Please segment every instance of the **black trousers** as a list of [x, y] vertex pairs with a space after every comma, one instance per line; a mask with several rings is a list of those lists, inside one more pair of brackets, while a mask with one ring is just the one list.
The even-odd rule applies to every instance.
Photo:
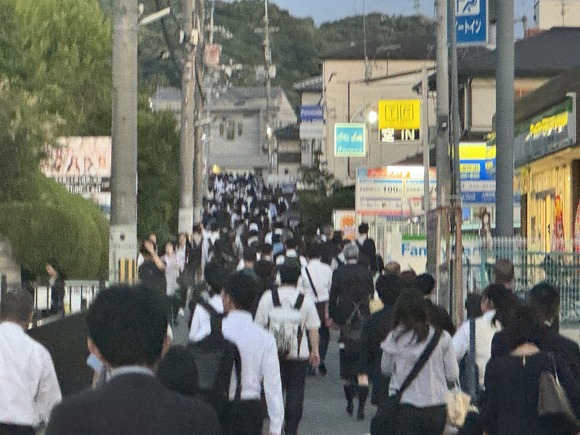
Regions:
[[303, 409], [305, 382], [309, 360], [280, 360], [280, 366], [282, 387], [286, 395], [285, 404], [285, 435], [293, 435], [297, 433], [298, 427], [303, 414]]
[[330, 334], [329, 327], [323, 324], [319, 329], [319, 351], [321, 363], [324, 363], [326, 356], [329, 344], [330, 338]]
[[233, 402], [230, 406], [227, 420], [224, 425], [224, 433], [227, 435], [261, 435], [262, 431], [265, 414], [265, 410], [263, 402], [259, 399], [253, 400], [242, 400], [239, 402]]
[[442, 405], [420, 408], [407, 404], [401, 404], [398, 414], [397, 421], [397, 433], [403, 435], [440, 435], [444, 432], [446, 420], [446, 406]]
[[35, 435], [35, 430], [30, 426], [24, 426], [9, 424], [0, 423], [0, 435]]

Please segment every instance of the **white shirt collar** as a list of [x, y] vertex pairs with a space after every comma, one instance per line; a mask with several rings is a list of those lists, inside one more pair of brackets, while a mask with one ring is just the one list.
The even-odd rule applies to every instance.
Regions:
[[141, 374], [145, 375], [154, 376], [153, 370], [148, 367], [140, 365], [128, 365], [122, 366], [117, 368], [111, 369], [110, 375], [110, 379], [115, 378], [113, 377], [120, 376], [126, 374]]

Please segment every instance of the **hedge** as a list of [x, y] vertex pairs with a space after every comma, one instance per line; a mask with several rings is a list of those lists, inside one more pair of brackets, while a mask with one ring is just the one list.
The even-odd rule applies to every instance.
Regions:
[[34, 274], [43, 274], [45, 262], [49, 259], [55, 259], [69, 279], [97, 279], [106, 278], [108, 266], [108, 241], [109, 225], [107, 219], [97, 206], [77, 195], [68, 193], [64, 187], [39, 173], [30, 179], [25, 186], [25, 201], [16, 201], [0, 204], [0, 233], [7, 237], [12, 245], [14, 259]]

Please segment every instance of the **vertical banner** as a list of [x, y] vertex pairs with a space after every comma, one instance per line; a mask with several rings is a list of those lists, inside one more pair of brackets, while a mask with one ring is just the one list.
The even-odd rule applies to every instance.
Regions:
[[555, 212], [554, 216], [552, 246], [552, 250], [562, 252], [565, 250], [564, 230], [563, 221], [563, 206], [561, 196], [557, 195], [555, 198]]
[[343, 239], [354, 241], [357, 235], [357, 226], [356, 211], [352, 209], [347, 209], [343, 210], [333, 210], [333, 222], [335, 230], [342, 232]]

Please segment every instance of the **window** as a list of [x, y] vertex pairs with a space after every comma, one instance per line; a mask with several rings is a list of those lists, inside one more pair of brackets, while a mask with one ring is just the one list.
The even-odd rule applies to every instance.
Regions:
[[222, 138], [224, 136], [225, 126], [223, 122], [221, 122], [219, 126], [219, 134]]
[[242, 136], [243, 126], [242, 122], [238, 122], [237, 131], [238, 129], [238, 136]]
[[227, 123], [227, 140], [234, 140], [235, 134], [235, 122], [230, 120], [228, 120]]

